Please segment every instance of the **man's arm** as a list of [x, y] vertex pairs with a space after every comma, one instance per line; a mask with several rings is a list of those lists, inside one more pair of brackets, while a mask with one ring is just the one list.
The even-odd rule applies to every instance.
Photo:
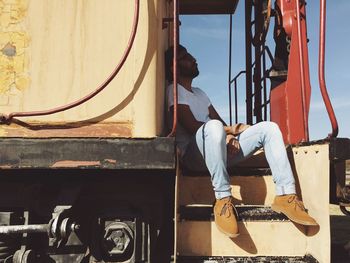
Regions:
[[225, 123], [217, 112], [215, 108], [214, 109], [213, 105], [210, 105], [209, 108], [209, 115], [210, 119], [215, 119], [221, 121], [223, 123], [226, 134], [230, 134], [232, 129], [231, 130], [231, 126], [227, 126], [227, 124]]
[[[177, 110], [178, 114], [178, 122], [192, 135], [194, 135], [197, 131], [204, 123], [205, 122], [200, 122], [196, 120], [191, 111], [189, 106], [184, 104], [178, 104]], [[170, 109], [173, 113], [173, 106], [171, 106]]]
[[227, 126], [227, 125], [221, 118], [215, 109], [211, 104], [209, 107], [209, 117], [212, 119], [216, 119], [222, 122], [224, 126], [225, 131], [227, 135], [230, 134], [237, 135], [245, 130], [251, 126], [245, 124], [239, 123], [232, 126]]

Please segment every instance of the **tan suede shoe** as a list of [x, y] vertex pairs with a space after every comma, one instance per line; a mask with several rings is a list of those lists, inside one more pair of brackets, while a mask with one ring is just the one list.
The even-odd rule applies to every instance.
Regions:
[[272, 210], [273, 210], [279, 213], [282, 213], [287, 216], [290, 220], [303, 225], [317, 226], [318, 225], [316, 221], [310, 216], [307, 213], [303, 204], [294, 193], [293, 195], [288, 195], [276, 196], [274, 200], [274, 202], [271, 206]]
[[238, 215], [236, 210], [232, 202], [232, 197], [228, 197], [221, 199], [217, 199], [215, 204], [214, 209], [215, 222], [218, 229], [223, 233], [228, 236], [232, 238], [237, 237], [239, 234], [237, 220]]

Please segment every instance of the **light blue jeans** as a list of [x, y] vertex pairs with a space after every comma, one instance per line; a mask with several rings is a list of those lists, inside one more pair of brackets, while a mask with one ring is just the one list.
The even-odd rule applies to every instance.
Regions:
[[231, 196], [231, 189], [229, 176], [226, 168], [234, 165], [247, 158], [263, 146], [265, 155], [272, 172], [273, 179], [275, 183], [276, 195], [295, 194], [295, 182], [287, 155], [281, 132], [277, 124], [270, 122], [260, 122], [248, 128], [237, 137], [240, 145], [240, 150], [236, 155], [227, 157], [226, 134], [222, 123], [217, 120], [211, 120], [201, 126], [193, 137], [186, 150], [182, 160], [185, 166], [194, 171], [204, 171], [208, 169], [211, 176], [211, 179], [216, 198], [221, 199], [225, 197]]

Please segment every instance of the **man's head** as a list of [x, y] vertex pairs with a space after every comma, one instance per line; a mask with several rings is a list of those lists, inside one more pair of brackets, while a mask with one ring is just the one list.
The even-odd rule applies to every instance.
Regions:
[[[188, 53], [186, 48], [179, 44], [177, 54], [177, 58], [178, 76], [180, 77], [189, 78], [193, 79], [199, 75], [198, 65], [197, 67], [196, 59], [189, 53]], [[173, 81], [173, 63], [174, 51], [173, 47], [169, 47], [167, 51], [165, 53], [165, 69], [166, 77], [168, 81]]]

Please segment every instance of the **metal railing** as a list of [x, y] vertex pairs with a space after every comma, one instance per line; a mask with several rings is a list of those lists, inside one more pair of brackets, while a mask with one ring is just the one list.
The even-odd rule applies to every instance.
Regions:
[[[269, 76], [269, 70], [266, 69], [266, 54], [267, 54], [272, 64], [273, 60], [273, 56], [268, 46], [263, 45], [261, 52], [258, 59], [262, 59], [263, 63], [263, 76], [260, 81], [264, 83], [263, 84], [260, 89], [254, 91], [250, 96], [246, 98], [246, 103], [248, 99], [251, 100], [256, 96], [257, 92], [263, 91], [264, 98], [263, 102], [259, 105], [254, 105], [254, 110], [260, 110], [264, 107], [264, 120], [267, 120], [267, 105], [271, 102], [267, 97], [267, 85], [266, 80]], [[235, 123], [238, 123], [238, 101], [237, 82], [240, 76], [246, 74], [246, 70], [239, 71], [235, 77], [231, 79], [231, 40], [230, 40], [229, 57], [229, 110], [230, 126], [233, 123], [232, 118], [232, 85], [233, 83], [234, 95], [234, 101], [235, 119]], [[256, 61], [254, 61], [249, 68], [254, 68]], [[230, 17], [230, 30], [231, 32], [231, 24], [232, 22]], [[230, 32], [230, 39], [232, 36]]]

